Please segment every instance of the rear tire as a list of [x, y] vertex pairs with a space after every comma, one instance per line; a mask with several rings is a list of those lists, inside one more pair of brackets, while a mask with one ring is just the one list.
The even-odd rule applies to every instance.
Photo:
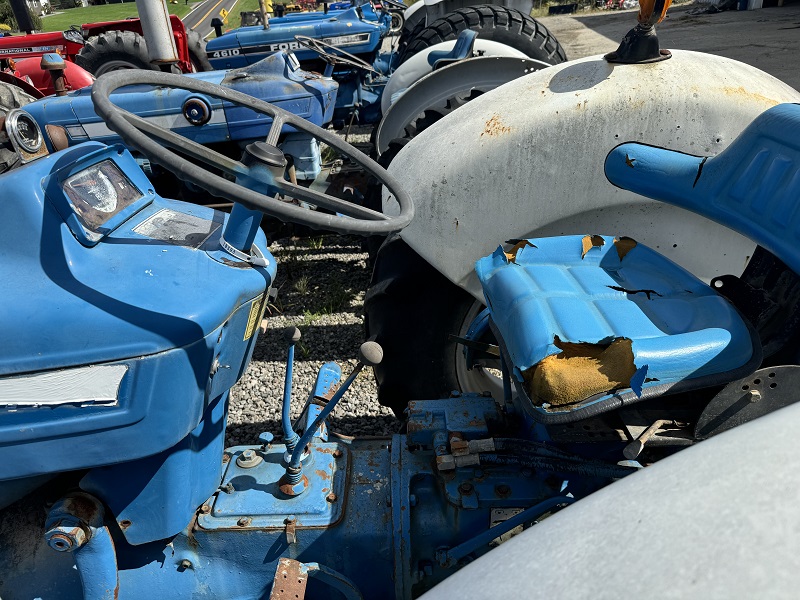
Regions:
[[517, 10], [501, 6], [491, 5], [481, 5], [459, 9], [435, 21], [414, 35], [404, 49], [399, 64], [403, 62], [421, 50], [442, 42], [456, 39], [462, 30], [471, 29], [479, 34], [480, 39], [490, 40], [507, 45], [524, 53], [530, 58], [539, 60], [552, 64], [558, 64], [567, 60], [565, 52], [557, 40], [543, 25], [533, 18]]
[[150, 63], [145, 40], [141, 35], [131, 31], [108, 31], [89, 39], [76, 57], [76, 63], [97, 77], [107, 72], [123, 69], [134, 69], [157, 70], [159, 69]]
[[391, 408], [398, 417], [402, 417], [409, 400], [446, 398], [452, 390], [459, 389], [457, 362], [460, 358], [460, 347], [449, 336], [461, 332], [464, 322], [477, 302], [471, 295], [449, 281], [415, 252], [397, 234], [388, 238], [379, 251], [364, 304], [366, 338], [376, 340], [384, 350], [384, 360], [373, 368], [378, 388], [378, 397], [381, 404]]
[[190, 58], [196, 72], [209, 71], [214, 70], [208, 59], [206, 49], [206, 42], [197, 32], [187, 29], [187, 41]]

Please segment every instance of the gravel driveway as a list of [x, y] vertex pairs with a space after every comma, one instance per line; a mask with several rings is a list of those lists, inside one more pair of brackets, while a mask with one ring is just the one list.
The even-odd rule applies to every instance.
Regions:
[[[268, 318], [269, 330], [258, 339], [252, 362], [246, 374], [232, 391], [226, 445], [253, 444], [260, 432], [269, 431], [280, 438], [280, 414], [285, 372], [286, 346], [282, 336], [285, 328], [295, 324], [304, 336], [296, 347], [292, 397], [293, 417], [298, 415], [314, 383], [318, 369], [324, 362], [335, 361], [342, 367], [344, 379], [355, 366], [358, 349], [363, 340], [363, 298], [371, 276], [358, 238], [331, 235], [297, 240], [281, 240], [269, 246], [278, 263], [277, 287], [278, 296]], [[328, 421], [330, 430], [348, 435], [390, 435], [401, 425], [390, 410], [378, 404], [372, 371], [367, 367], [357, 378]]]

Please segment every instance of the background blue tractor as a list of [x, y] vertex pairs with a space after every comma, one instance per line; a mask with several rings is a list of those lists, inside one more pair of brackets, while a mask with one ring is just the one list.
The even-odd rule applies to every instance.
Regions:
[[[408, 40], [403, 41], [403, 51], [399, 50], [400, 38], [387, 37], [392, 28], [392, 14], [387, 4], [366, 3], [341, 11], [301, 13], [279, 18], [270, 19], [267, 26], [250, 26], [232, 30], [208, 41], [206, 48], [209, 62], [216, 68], [230, 68], [252, 63], [278, 50], [293, 50], [305, 68], [331, 74], [339, 83], [340, 91], [333, 124], [340, 128], [349, 123], [378, 124], [392, 101], [382, 97], [389, 80], [402, 65], [421, 52], [453, 53], [450, 58], [456, 60], [481, 55], [515, 55], [554, 65], [567, 59], [556, 39], [536, 20], [517, 10], [500, 6], [484, 5], [462, 9], [468, 17], [444, 30], [438, 23], [432, 23], [429, 29], [417, 31], [414, 37], [427, 42], [408, 46]], [[400, 92], [433, 70], [435, 62], [443, 56], [406, 67], [403, 77], [404, 86], [395, 88], [392, 93]], [[478, 34], [477, 45], [463, 44], [454, 51], [455, 40], [466, 29]], [[427, 108], [423, 102], [419, 112]]]

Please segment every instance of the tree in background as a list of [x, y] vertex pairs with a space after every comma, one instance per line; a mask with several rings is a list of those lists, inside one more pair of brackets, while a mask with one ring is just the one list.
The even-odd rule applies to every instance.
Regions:
[[[9, 26], [12, 31], [19, 31], [18, 25], [14, 16], [9, 0], [0, 0], [0, 22]], [[41, 18], [37, 15], [31, 14], [33, 25], [37, 31], [41, 31], [42, 27], [42, 23]]]

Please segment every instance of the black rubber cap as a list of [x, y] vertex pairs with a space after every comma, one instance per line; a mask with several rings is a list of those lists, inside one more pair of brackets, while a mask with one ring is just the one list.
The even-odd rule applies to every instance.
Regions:
[[278, 148], [265, 142], [257, 141], [246, 146], [245, 151], [247, 154], [259, 161], [273, 167], [285, 167], [287, 163], [285, 156]]
[[358, 356], [360, 362], [367, 366], [374, 366], [381, 363], [383, 356], [383, 349], [377, 342], [371, 341], [367, 341], [362, 344], [359, 349]]
[[301, 338], [301, 333], [299, 329], [294, 326], [289, 326], [284, 331], [284, 340], [288, 343], [297, 343]]

